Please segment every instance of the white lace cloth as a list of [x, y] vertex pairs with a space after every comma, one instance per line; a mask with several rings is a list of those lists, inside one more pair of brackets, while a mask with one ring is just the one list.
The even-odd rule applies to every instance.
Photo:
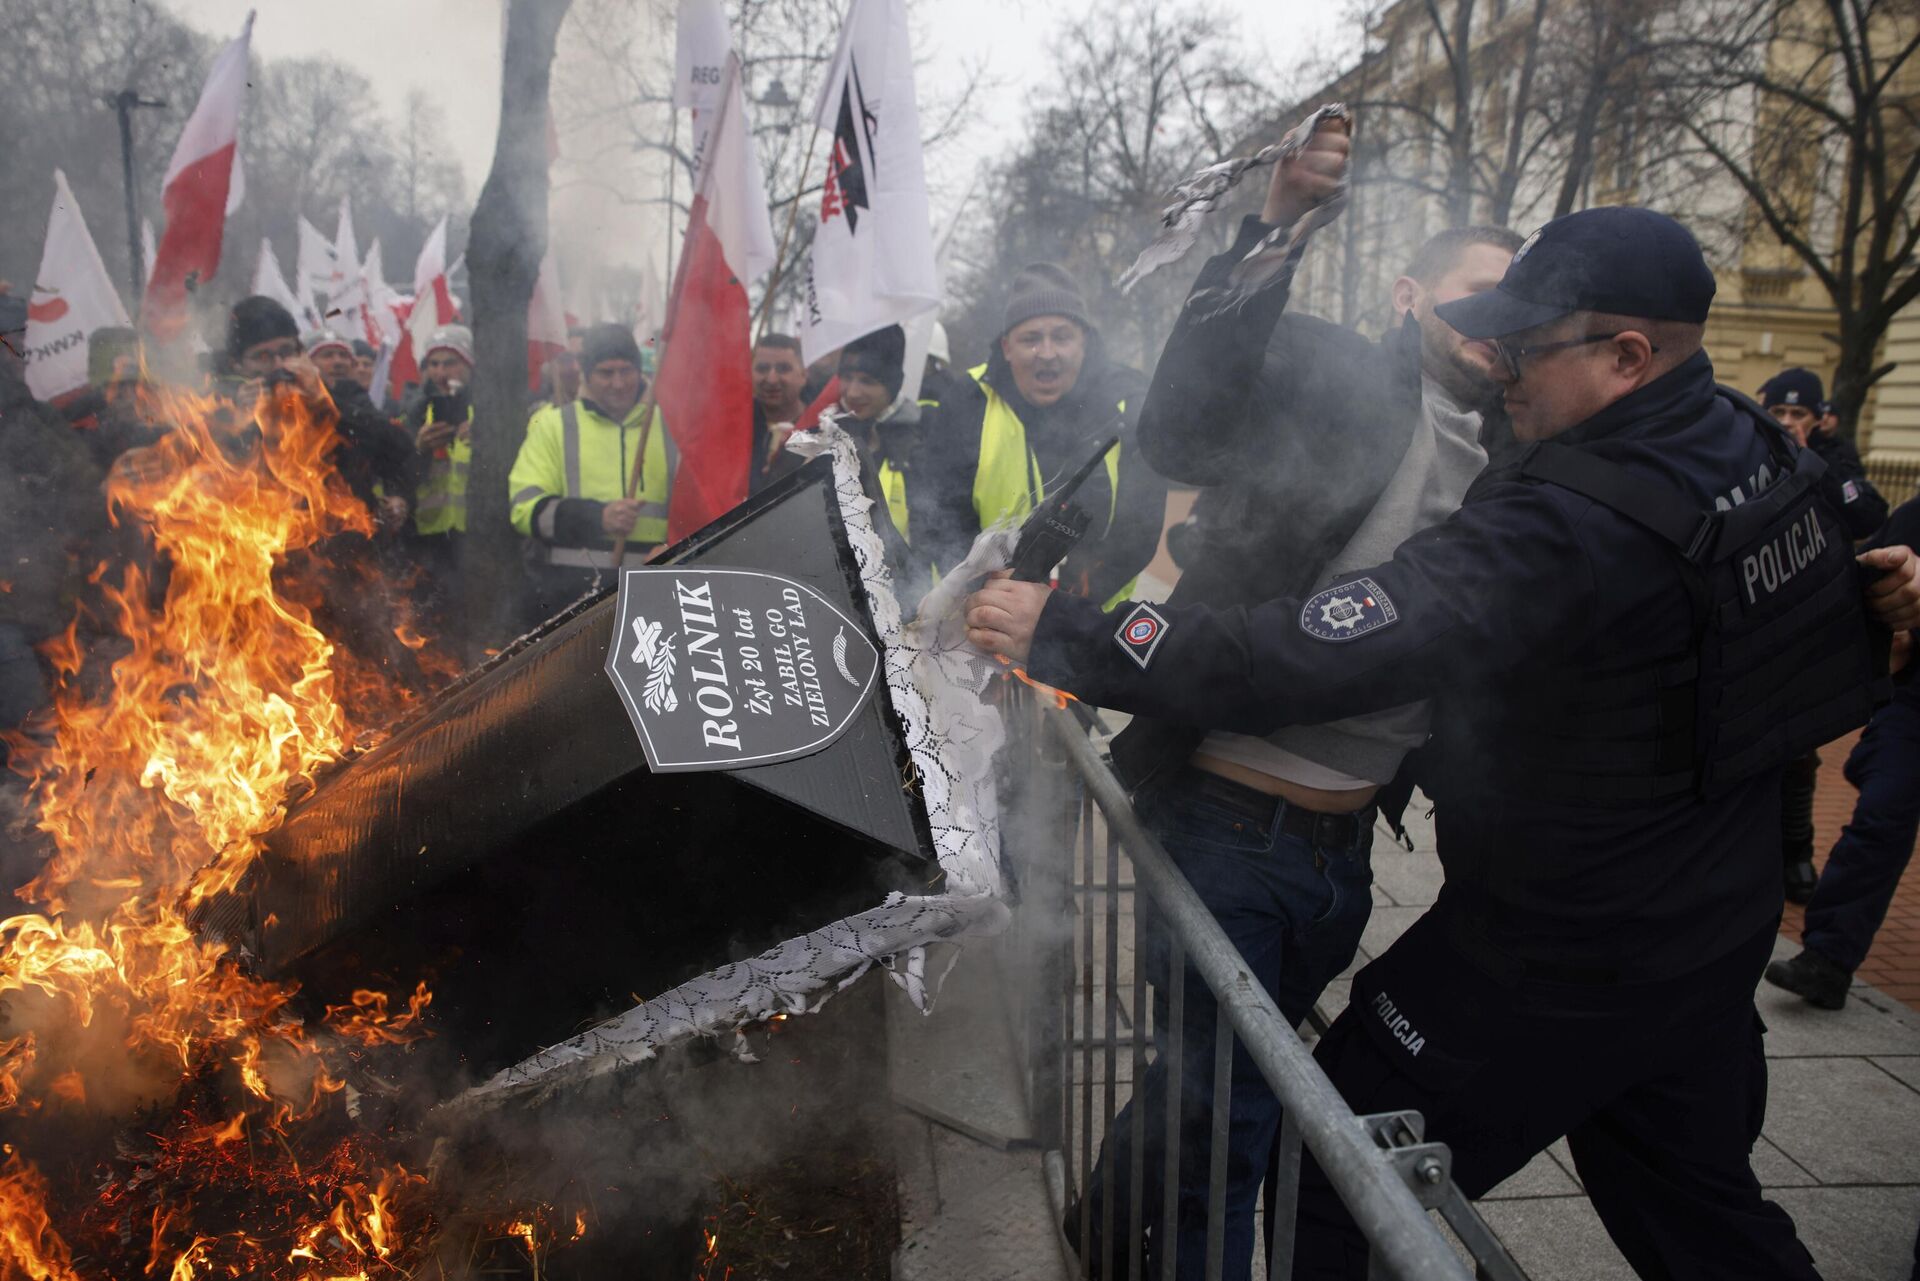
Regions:
[[[773, 1015], [809, 1013], [878, 964], [884, 966], [920, 1009], [928, 1011], [951, 960], [930, 964], [928, 946], [1004, 930], [1009, 920], [999, 858], [999, 816], [992, 761], [1005, 736], [999, 712], [978, 696], [991, 669], [965, 641], [960, 605], [968, 581], [1007, 563], [1014, 533], [992, 529], [979, 538], [966, 560], [926, 597], [916, 618], [905, 625], [860, 477], [854, 444], [844, 431], [828, 422], [819, 431], [798, 434], [787, 447], [805, 457], [831, 453], [840, 509], [884, 656], [886, 688], [906, 737], [945, 885], [943, 893], [927, 896], [890, 895], [879, 905], [698, 977], [502, 1071], [444, 1106], [453, 1110], [529, 1091], [542, 1094], [648, 1058], [688, 1036], [721, 1036]], [[736, 1040], [737, 1052], [748, 1058], [743, 1037]]]

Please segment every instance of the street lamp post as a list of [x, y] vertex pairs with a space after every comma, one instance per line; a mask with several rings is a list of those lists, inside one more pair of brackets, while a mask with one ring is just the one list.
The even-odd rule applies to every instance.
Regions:
[[129, 273], [132, 303], [136, 311], [140, 304], [144, 286], [132, 138], [131, 112], [137, 108], [165, 108], [168, 104], [163, 100], [142, 99], [135, 90], [129, 88], [105, 97], [105, 101], [116, 109], [122, 150], [124, 190], [129, 242]]

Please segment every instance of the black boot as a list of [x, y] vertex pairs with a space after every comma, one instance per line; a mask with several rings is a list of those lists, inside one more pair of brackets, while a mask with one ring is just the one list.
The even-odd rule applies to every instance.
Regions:
[[1844, 1007], [1852, 976], [1850, 972], [1813, 950], [1807, 948], [1791, 960], [1771, 963], [1765, 970], [1764, 976], [1768, 982], [1798, 995], [1817, 1008], [1836, 1010]]

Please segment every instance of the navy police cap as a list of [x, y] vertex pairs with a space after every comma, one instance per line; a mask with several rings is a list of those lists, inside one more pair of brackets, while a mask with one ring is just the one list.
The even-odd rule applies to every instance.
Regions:
[[1436, 306], [1435, 313], [1460, 333], [1478, 339], [1501, 338], [1575, 312], [1599, 312], [1646, 319], [1704, 323], [1717, 285], [1693, 236], [1679, 222], [1652, 210], [1634, 207], [1597, 207], [1557, 218], [1540, 227], [1521, 245], [1496, 288]]
[[1759, 390], [1763, 407], [1769, 409], [1782, 405], [1804, 407], [1817, 413], [1824, 413], [1824, 389], [1818, 375], [1804, 368], [1794, 367], [1782, 371], [1768, 380]]

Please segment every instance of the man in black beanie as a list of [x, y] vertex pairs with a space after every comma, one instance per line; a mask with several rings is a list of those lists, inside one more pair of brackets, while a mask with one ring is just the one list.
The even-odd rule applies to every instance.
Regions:
[[908, 484], [921, 410], [920, 403], [902, 397], [906, 343], [904, 331], [899, 325], [892, 325], [850, 341], [841, 352], [837, 370], [841, 388], [842, 425], [849, 430], [864, 462], [873, 474], [895, 528], [904, 539], [910, 539], [911, 521]]
[[954, 378], [941, 403], [923, 417], [914, 486], [908, 494], [915, 547], [943, 568], [959, 563], [979, 531], [1003, 520], [1019, 521], [1089, 456], [1100, 441], [1118, 433], [1123, 439], [1082, 487], [1077, 499], [1094, 517], [1092, 528], [1060, 572], [1061, 585], [1098, 601], [1123, 598], [1158, 547], [1166, 500], [1166, 483], [1147, 466], [1134, 444], [1131, 432], [1148, 385], [1144, 376], [1109, 359], [1077, 283], [1060, 266], [1039, 262], [1016, 273], [1003, 316], [1003, 330], [987, 363]]
[[621, 325], [599, 324], [584, 332], [579, 360], [583, 378], [582, 396], [564, 404], [549, 405], [534, 413], [509, 476], [510, 521], [530, 543], [530, 586], [523, 610], [529, 626], [544, 620], [584, 593], [611, 582], [616, 558], [633, 565], [667, 538], [670, 491], [678, 456], [658, 408], [647, 404], [640, 349], [631, 331]]

